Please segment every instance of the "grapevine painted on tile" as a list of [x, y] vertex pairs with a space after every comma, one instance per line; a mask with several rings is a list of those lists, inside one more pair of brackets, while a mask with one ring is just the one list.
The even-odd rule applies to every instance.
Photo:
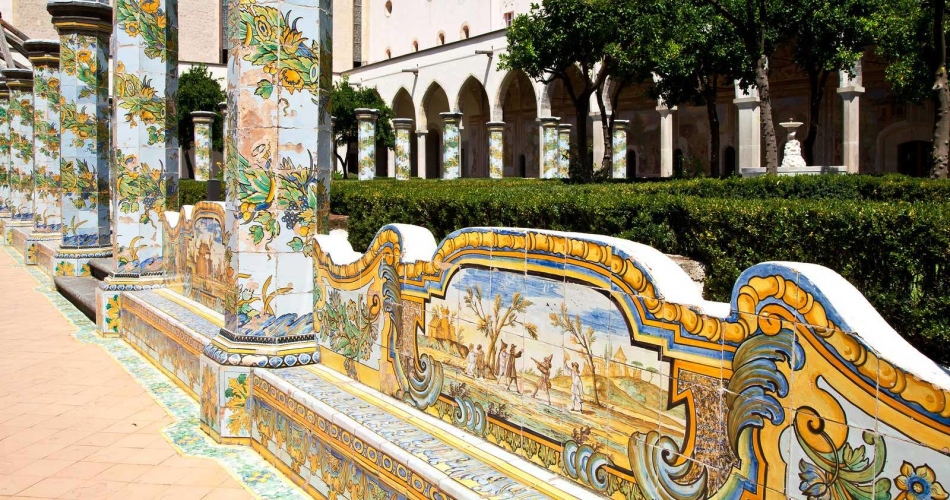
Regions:
[[33, 131], [33, 122], [34, 110], [32, 93], [18, 88], [12, 88], [9, 107], [11, 158], [9, 174], [9, 182], [11, 190], [11, 210], [14, 219], [33, 221], [33, 183], [32, 179], [34, 156]]
[[35, 201], [34, 229], [39, 232], [59, 232], [62, 225], [62, 217], [60, 201], [60, 149], [61, 145], [60, 132], [60, 113], [64, 100], [60, 92], [59, 70], [46, 63], [34, 65], [34, 130], [35, 138], [33, 184]]
[[146, 128], [148, 135], [147, 145], [151, 146], [165, 140], [166, 106], [165, 97], [156, 91], [149, 78], [140, 78], [135, 74], [126, 72], [124, 63], [118, 62], [115, 78], [116, 99], [120, 110], [124, 110], [124, 120], [131, 127], [137, 127], [140, 121]]
[[358, 163], [359, 173], [358, 175], [360, 180], [371, 180], [375, 177], [376, 169], [376, 117], [373, 115], [364, 116], [359, 118], [358, 131], [358, 155], [359, 159]]
[[173, 33], [169, 35], [168, 22], [168, 16], [160, 0], [117, 0], [115, 10], [115, 23], [131, 39], [140, 38], [144, 45], [144, 54], [150, 58], [165, 61], [169, 51], [177, 52], [177, 30], [172, 26]]
[[317, 335], [321, 344], [345, 358], [345, 367], [347, 374], [353, 378], [358, 378], [354, 362], [369, 360], [373, 352], [373, 348], [379, 341], [380, 329], [378, 320], [382, 307], [382, 303], [378, 294], [365, 295], [359, 292], [354, 298], [344, 299], [339, 291], [331, 289], [325, 306], [316, 311], [316, 318], [320, 325]]
[[252, 2], [240, 2], [240, 37], [245, 48], [243, 59], [250, 62], [255, 66], [261, 66], [269, 77], [258, 81], [255, 93], [264, 99], [269, 99], [277, 86], [292, 94], [303, 91], [316, 95], [320, 87], [318, 80], [321, 74], [319, 43], [304, 36], [298, 28], [299, 18], [295, 18], [291, 9], [282, 15], [278, 9], [270, 6], [257, 5]]

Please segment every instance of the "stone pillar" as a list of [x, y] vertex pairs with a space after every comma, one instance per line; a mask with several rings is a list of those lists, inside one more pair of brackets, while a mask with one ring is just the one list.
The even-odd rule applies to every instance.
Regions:
[[[9, 180], [10, 158], [11, 147], [10, 142], [10, 125], [9, 121], [10, 95], [9, 89], [7, 88], [5, 79], [0, 79], [0, 236], [3, 236], [3, 224], [11, 218], [10, 205], [10, 189]], [[0, 246], [4, 243], [0, 238]]]
[[447, 180], [452, 180], [461, 177], [461, 157], [460, 126], [462, 117], [462, 113], [440, 113], [444, 123], [443, 143], [442, 150], [443, 154], [442, 179]]
[[860, 95], [864, 93], [865, 89], [862, 85], [862, 72], [860, 59], [852, 70], [855, 74], [854, 78], [846, 71], [839, 71], [839, 87], [837, 92], [843, 101], [843, 127], [842, 162], [846, 168], [847, 172], [856, 174], [860, 172], [860, 135], [859, 124], [860, 116], [859, 101]]
[[178, 86], [177, 0], [153, 0], [149, 2], [134, 0], [116, 0], [112, 64], [115, 102], [113, 119], [115, 134], [112, 139], [114, 151], [114, 181], [111, 201], [114, 205], [113, 231], [115, 235], [117, 275], [125, 279], [152, 279], [161, 284], [162, 260], [162, 230], [161, 215], [168, 203], [167, 198], [177, 196], [179, 153], [175, 115], [175, 98]]
[[738, 108], [738, 148], [737, 173], [741, 174], [741, 170], [747, 168], [761, 168], [761, 135], [760, 112], [760, 102], [757, 89], [752, 87], [747, 90], [743, 90], [737, 81], [735, 88], [737, 98], [733, 101]]
[[393, 157], [395, 170], [394, 175], [397, 180], [408, 180], [411, 175], [411, 141], [410, 137], [413, 124], [413, 119], [392, 119], [395, 135], [395, 145]]
[[[32, 226], [34, 213], [33, 198], [34, 133], [33, 120], [34, 115], [33, 82], [33, 71], [21, 69], [5, 69], [1, 72], [6, 79], [10, 94], [9, 116], [11, 153], [9, 177], [10, 187], [11, 226], [22, 227]], [[9, 228], [5, 237], [9, 238]]]
[[540, 178], [545, 179], [552, 179], [557, 177], [558, 159], [559, 148], [558, 147], [558, 127], [559, 117], [545, 117], [539, 118], [540, 126], [540, 134], [541, 138], [540, 142], [541, 172]]
[[613, 150], [611, 177], [615, 179], [623, 179], [627, 178], [627, 127], [630, 121], [624, 120], [615, 120], [613, 124], [611, 141]]
[[228, 12], [234, 21], [228, 35], [228, 124], [226, 175], [226, 226], [231, 252], [227, 273], [231, 277], [225, 301], [225, 326], [215, 341], [216, 363], [247, 367], [265, 364], [274, 367], [315, 362], [316, 339], [309, 328], [299, 335], [287, 335], [294, 326], [313, 320], [314, 262], [303, 250], [311, 248], [316, 235], [329, 233], [329, 193], [332, 170], [333, 141], [329, 101], [332, 84], [332, 21], [326, 0], [278, 0], [262, 4], [232, 2]]
[[493, 179], [500, 179], [504, 177], [504, 140], [505, 122], [488, 122], [487, 127], [489, 138], [489, 176]]
[[569, 172], [571, 157], [571, 140], [572, 124], [560, 124], [558, 127], [558, 147], [557, 178], [569, 178]]
[[215, 116], [215, 112], [203, 111], [193, 111], [191, 114], [193, 120], [194, 136], [195, 164], [195, 180], [200, 181], [208, 181], [212, 175], [211, 157], [212, 151], [212, 126]]
[[55, 273], [61, 276], [89, 275], [88, 259], [113, 256], [110, 237], [109, 192], [110, 126], [107, 56], [112, 25], [112, 9], [108, 4], [85, 1], [53, 1], [46, 5], [60, 37], [60, 65], [62, 106], [60, 110], [61, 146], [60, 180], [63, 228], [60, 249], [56, 256]]
[[660, 115], [660, 177], [668, 178], [673, 176], [674, 151], [673, 142], [673, 117], [672, 112], [676, 110], [676, 107], [670, 108], [661, 103], [656, 109]]
[[360, 108], [355, 110], [358, 130], [358, 179], [362, 181], [375, 179], [377, 165], [376, 144], [376, 130], [379, 111], [375, 109]]
[[428, 130], [416, 130], [415, 133], [416, 138], [417, 164], [417, 174], [419, 178], [424, 179], [427, 177], [427, 148], [427, 140]]

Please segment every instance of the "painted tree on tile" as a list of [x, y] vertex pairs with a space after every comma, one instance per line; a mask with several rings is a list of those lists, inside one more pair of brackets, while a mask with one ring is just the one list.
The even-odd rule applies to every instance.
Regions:
[[578, 346], [583, 352], [589, 366], [594, 388], [593, 391], [595, 403], [599, 406], [601, 405], [597, 389], [597, 381], [596, 364], [594, 360], [593, 349], [593, 345], [597, 339], [596, 331], [588, 325], [585, 329], [581, 321], [580, 315], [574, 315], [573, 320], [568, 312], [566, 304], [562, 303], [560, 313], [550, 313], [550, 319], [552, 326], [559, 328], [565, 333], [570, 334], [570, 344], [573, 346]]
[[[517, 326], [523, 327], [532, 340], [538, 338], [537, 325], [523, 320], [528, 307], [533, 304], [521, 294], [516, 292], [511, 296], [510, 303], [507, 307], [503, 308], [501, 294], [497, 294], [487, 308], [483, 301], [483, 292], [480, 285], [473, 287], [467, 287], [463, 303], [478, 317], [477, 329], [485, 334], [489, 341], [488, 361], [495, 360], [497, 342], [503, 330], [508, 327]], [[497, 366], [491, 366], [490, 369], [497, 378], [501, 376], [497, 371]]]

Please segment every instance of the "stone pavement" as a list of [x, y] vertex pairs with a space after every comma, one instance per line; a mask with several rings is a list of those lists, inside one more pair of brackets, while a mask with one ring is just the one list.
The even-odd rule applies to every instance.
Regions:
[[176, 420], [99, 345], [79, 342], [71, 335], [77, 330], [37, 288], [37, 281], [6, 252], [0, 252], [0, 357], [0, 498], [119, 498], [123, 499], [172, 498], [177, 500], [204, 498], [238, 499], [254, 497], [215, 460], [181, 456], [160, 430]]

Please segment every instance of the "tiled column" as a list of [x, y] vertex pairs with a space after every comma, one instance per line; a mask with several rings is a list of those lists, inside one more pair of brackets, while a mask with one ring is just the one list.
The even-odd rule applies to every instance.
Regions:
[[297, 328], [313, 319], [313, 262], [306, 252], [312, 247], [316, 235], [329, 233], [329, 200], [333, 147], [329, 101], [332, 84], [332, 23], [327, 0], [279, 0], [262, 4], [232, 2], [229, 9], [228, 109], [226, 231], [229, 236], [228, 290], [225, 300], [225, 326], [215, 341], [215, 359], [220, 363], [248, 367], [266, 363], [272, 367], [312, 363], [316, 344], [312, 328]]
[[493, 179], [500, 179], [504, 177], [504, 138], [505, 122], [488, 122], [487, 127], [489, 138], [489, 176]]
[[[228, 137], [228, 121], [227, 102], [222, 102], [218, 104], [218, 109], [222, 122], [222, 138]], [[227, 157], [227, 148], [228, 146], [227, 141], [223, 141], [222, 146], [223, 146], [222, 157], [226, 159]], [[223, 167], [219, 165], [212, 169], [212, 176], [216, 177], [220, 173], [219, 169]]]
[[376, 133], [377, 121], [379, 112], [375, 109], [360, 108], [355, 110], [358, 132], [358, 179], [362, 181], [375, 179], [376, 171]]
[[738, 150], [737, 173], [741, 174], [741, 170], [747, 168], [761, 168], [761, 135], [760, 112], [760, 102], [757, 89], [753, 87], [744, 91], [737, 81], [735, 85], [736, 98], [733, 102], [738, 108]]
[[62, 226], [60, 177], [60, 149], [61, 145], [60, 118], [61, 105], [59, 56], [60, 44], [57, 40], [31, 40], [24, 43], [34, 70], [33, 90], [34, 98], [34, 176], [33, 195], [35, 211], [33, 221], [33, 231], [26, 243], [27, 251], [25, 258], [28, 265], [36, 264], [37, 246], [41, 240], [56, 240], [57, 245], [61, 238]]
[[427, 178], [427, 142], [428, 130], [417, 130], [415, 131], [417, 151], [417, 176], [422, 179]]
[[[31, 227], [33, 220], [33, 167], [34, 163], [33, 88], [32, 71], [21, 69], [4, 69], [2, 73], [10, 90], [10, 103], [9, 112], [11, 152], [9, 178], [11, 192], [10, 199], [12, 221], [9, 225], [13, 227]], [[8, 227], [6, 237], [10, 238]]]
[[392, 121], [395, 133], [395, 148], [394, 152], [395, 172], [395, 178], [398, 180], [408, 180], [411, 175], [411, 139], [410, 137], [413, 124], [413, 119], [393, 119]]
[[540, 125], [541, 143], [541, 173], [540, 177], [543, 179], [552, 179], [557, 178], [558, 160], [559, 151], [558, 144], [559, 140], [558, 133], [558, 127], [559, 117], [545, 117], [539, 119]]
[[[9, 119], [10, 97], [9, 89], [7, 88], [5, 79], [0, 79], [0, 236], [2, 236], [2, 227], [5, 222], [10, 220], [11, 215], [10, 206], [10, 189], [9, 180], [10, 158], [11, 147], [10, 140], [10, 126]], [[0, 244], [4, 244], [1, 240]]]
[[660, 115], [660, 177], [668, 178], [673, 176], [673, 163], [674, 159], [673, 136], [673, 119], [672, 112], [676, 110], [676, 107], [671, 108], [662, 103], [656, 109]]
[[200, 181], [207, 181], [211, 176], [212, 131], [211, 127], [215, 116], [215, 112], [201, 111], [193, 111], [191, 114], [193, 122], [194, 134], [195, 164], [195, 180]]
[[615, 120], [613, 124], [612, 135], [612, 147], [613, 151], [612, 162], [613, 168], [611, 177], [615, 179], [623, 179], [627, 177], [627, 127], [630, 121], [624, 120]]
[[569, 178], [569, 173], [571, 157], [571, 142], [572, 124], [560, 124], [558, 127], [558, 147], [557, 178]]
[[458, 179], [461, 175], [461, 152], [460, 129], [461, 120], [463, 115], [460, 113], [440, 113], [444, 123], [443, 132], [443, 144], [442, 148], [443, 156], [443, 162], [442, 179], [447, 180]]
[[63, 226], [61, 246], [56, 257], [55, 271], [58, 276], [89, 275], [88, 259], [112, 256], [109, 216], [109, 165], [110, 131], [107, 56], [112, 25], [112, 9], [108, 4], [85, 1], [55, 1], [46, 5], [60, 36], [60, 65], [62, 106], [60, 111], [61, 145], [60, 177], [61, 181], [61, 203]]
[[852, 70], [855, 74], [854, 78], [846, 71], [839, 71], [839, 86], [837, 92], [843, 101], [843, 128], [842, 161], [848, 172], [856, 174], [860, 172], [860, 134], [859, 125], [860, 119], [859, 98], [865, 91], [862, 82], [861, 64], [859, 60]]

